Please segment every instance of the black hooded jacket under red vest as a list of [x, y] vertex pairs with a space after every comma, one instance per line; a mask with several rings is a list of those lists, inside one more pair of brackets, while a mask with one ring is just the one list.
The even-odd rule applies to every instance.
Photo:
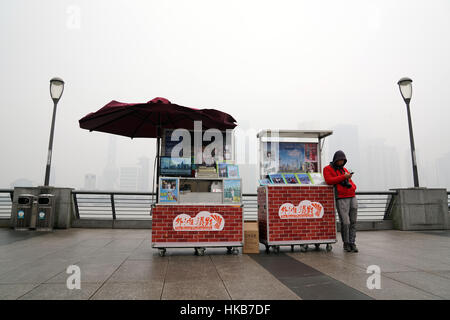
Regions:
[[[349, 181], [351, 188], [347, 188], [340, 183], [346, 179], [344, 175], [349, 172], [344, 166], [347, 161], [346, 157], [343, 151], [339, 150], [334, 154], [333, 161], [327, 166], [323, 170], [323, 175], [325, 180], [327, 184], [336, 186], [337, 194], [337, 198], [350, 198], [355, 196], [356, 186], [350, 178]], [[339, 160], [344, 160], [344, 165], [341, 167], [336, 166], [336, 162]]]

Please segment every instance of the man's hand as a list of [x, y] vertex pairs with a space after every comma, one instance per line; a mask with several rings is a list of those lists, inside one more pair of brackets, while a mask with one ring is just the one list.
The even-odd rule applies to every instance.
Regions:
[[347, 173], [344, 175], [346, 178], [347, 179], [351, 179], [351, 178], [353, 174], [351, 173]]

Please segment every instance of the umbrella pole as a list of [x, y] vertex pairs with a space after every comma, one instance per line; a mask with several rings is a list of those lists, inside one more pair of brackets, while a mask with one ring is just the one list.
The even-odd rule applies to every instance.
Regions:
[[160, 164], [160, 157], [161, 131], [161, 116], [160, 114], [158, 115], [159, 121], [157, 129], [157, 160], [156, 158], [157, 164], [157, 184], [156, 182], [157, 188], [156, 199], [156, 203], [159, 203], [159, 192]]
[[156, 157], [157, 165], [157, 179], [156, 184], [157, 188], [156, 197], [156, 203], [160, 202], [159, 201], [159, 191], [160, 165], [160, 145], [159, 128], [158, 130], [157, 147], [157, 159]]

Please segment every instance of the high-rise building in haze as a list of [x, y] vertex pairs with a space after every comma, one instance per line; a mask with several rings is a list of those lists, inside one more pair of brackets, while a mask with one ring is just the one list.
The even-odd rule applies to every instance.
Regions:
[[94, 174], [87, 174], [85, 175], [84, 184], [84, 190], [96, 190], [96, 175]]
[[138, 185], [138, 191], [149, 191], [150, 181], [150, 159], [147, 157], [143, 156], [139, 159], [138, 163], [140, 171]]
[[450, 166], [449, 168], [450, 160], [450, 152], [449, 152], [440, 157], [436, 160], [435, 168], [436, 180], [436, 187], [443, 188], [447, 188], [445, 189], [450, 190]]
[[120, 191], [128, 191], [133, 192], [138, 191], [139, 185], [140, 172], [140, 168], [138, 167], [121, 167], [120, 170], [119, 183], [119, 187]]
[[[333, 134], [326, 138], [327, 148], [328, 154], [323, 157], [323, 162], [322, 166], [324, 167], [332, 161], [334, 153], [339, 150], [344, 151], [348, 161], [346, 165], [347, 168], [352, 170], [356, 173], [354, 178], [358, 180], [362, 173], [361, 156], [358, 126], [346, 124], [341, 124], [332, 128]], [[360, 188], [366, 187], [361, 180], [357, 186]]]
[[355, 178], [358, 177], [360, 189], [371, 191], [384, 191], [389, 189], [402, 187], [401, 172], [400, 167], [399, 154], [395, 148], [386, 144], [384, 139], [371, 139], [363, 142], [361, 147], [362, 155], [362, 165], [360, 173], [357, 176], [355, 171]]
[[107, 153], [106, 164], [105, 168], [104, 168], [101, 180], [101, 188], [105, 190], [115, 190], [117, 185], [118, 169], [116, 163], [116, 151], [117, 139], [115, 136], [111, 135], [109, 138]]

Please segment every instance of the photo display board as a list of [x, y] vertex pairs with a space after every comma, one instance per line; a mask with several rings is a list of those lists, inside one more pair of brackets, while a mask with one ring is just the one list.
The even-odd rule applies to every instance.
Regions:
[[288, 142], [263, 142], [262, 147], [262, 172], [266, 175], [278, 173], [300, 173], [319, 172], [318, 143]]

